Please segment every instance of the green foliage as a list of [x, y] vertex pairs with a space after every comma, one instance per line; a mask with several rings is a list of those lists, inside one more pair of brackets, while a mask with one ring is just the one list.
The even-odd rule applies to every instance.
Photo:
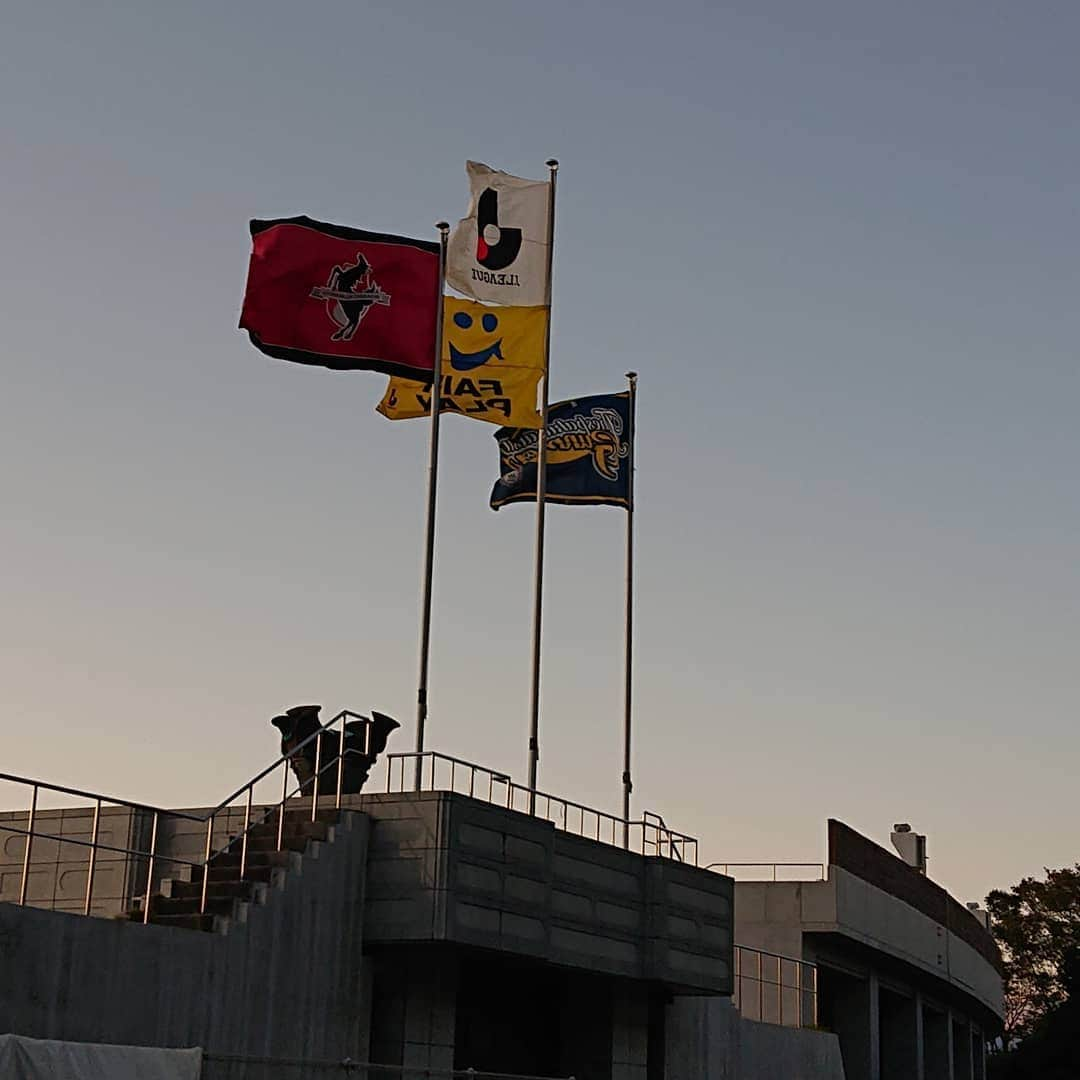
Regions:
[[986, 904], [991, 916], [991, 929], [1001, 949], [1005, 963], [1005, 1003], [1004, 1044], [1006, 1049], [1032, 1034], [1043, 1019], [1065, 1001], [1066, 991], [1063, 980], [1065, 959], [1073, 950], [1080, 949], [1080, 864], [1056, 870], [1047, 870], [1045, 882], [1028, 876], [1007, 891], [995, 890], [988, 895]]

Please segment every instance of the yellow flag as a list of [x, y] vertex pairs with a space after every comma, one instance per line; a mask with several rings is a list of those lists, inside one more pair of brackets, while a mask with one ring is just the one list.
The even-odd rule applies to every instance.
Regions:
[[[537, 386], [544, 373], [544, 352], [548, 313], [545, 307], [488, 306], [454, 297], [444, 297], [444, 312], [441, 409], [445, 413], [456, 413], [503, 426], [539, 428], [542, 422], [537, 406]], [[377, 410], [391, 420], [423, 417], [430, 412], [431, 384], [392, 376]]]

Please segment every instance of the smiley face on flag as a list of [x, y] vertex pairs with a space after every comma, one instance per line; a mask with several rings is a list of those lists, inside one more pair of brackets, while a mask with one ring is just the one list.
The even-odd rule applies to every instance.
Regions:
[[[493, 358], [504, 359], [501, 351], [502, 338], [497, 336], [500, 321], [496, 312], [488, 311], [482, 314], [465, 311], [456, 311], [446, 332], [450, 366], [456, 371], [469, 371], [487, 363]], [[488, 345], [484, 343], [495, 337]]]
[[[547, 308], [539, 307], [490, 306], [454, 297], [444, 297], [441, 404], [443, 412], [455, 412], [492, 423], [525, 428], [539, 428], [540, 416], [537, 406], [537, 389], [544, 370], [544, 352], [547, 329]], [[391, 377], [378, 411], [390, 419], [404, 419], [425, 416], [430, 413], [431, 383]]]

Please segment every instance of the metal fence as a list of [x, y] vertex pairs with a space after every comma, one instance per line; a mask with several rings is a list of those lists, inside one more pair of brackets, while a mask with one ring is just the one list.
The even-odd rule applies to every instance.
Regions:
[[574, 1077], [564, 1078], [535, 1077], [473, 1070], [443, 1070], [424, 1067], [385, 1065], [344, 1060], [297, 1059], [204, 1053], [200, 1080], [574, 1080]]
[[759, 863], [737, 862], [712, 862], [704, 868], [714, 870], [742, 882], [813, 881], [824, 881], [827, 877], [825, 864], [808, 862], [779, 862]]
[[698, 864], [698, 843], [696, 839], [668, 827], [660, 815], [645, 810], [640, 819], [631, 821], [546, 792], [531, 789], [514, 781], [510, 775], [472, 762], [431, 751], [420, 753], [402, 753], [387, 755], [387, 793], [402, 793], [410, 791], [453, 791], [507, 809], [527, 814], [550, 822], [560, 830], [595, 841], [629, 849], [644, 855], [664, 857], [693, 866]]
[[[287, 810], [297, 809], [316, 820], [320, 796], [341, 807], [343, 770], [348, 748], [341, 754], [331, 748], [344, 746], [347, 722], [370, 722], [367, 718], [345, 709], [209, 811], [194, 813], [157, 807], [0, 772], [0, 791], [17, 790], [25, 810], [0, 814], [0, 898], [23, 905], [90, 914], [114, 915], [128, 907], [139, 906], [145, 923], [151, 919], [152, 898], [163, 877], [187, 870], [203, 883], [198, 911], [206, 912], [209, 874], [205, 872], [214, 859], [228, 852], [239, 855], [239, 878], [246, 877], [249, 840], [252, 830], [265, 823], [276, 823], [276, 850], [282, 849]], [[199, 834], [199, 857], [185, 859], [168, 853], [168, 839], [183, 830]], [[301, 785], [294, 778], [291, 762], [307, 748], [313, 760], [313, 776]], [[99, 894], [99, 879], [107, 875], [114, 879], [106, 898]], [[269, 805], [258, 805], [262, 800], [258, 792], [267, 792]]]
[[736, 944], [733, 1002], [745, 1018], [784, 1026], [803, 1027], [816, 1026], [818, 1017], [817, 968], [813, 963]]

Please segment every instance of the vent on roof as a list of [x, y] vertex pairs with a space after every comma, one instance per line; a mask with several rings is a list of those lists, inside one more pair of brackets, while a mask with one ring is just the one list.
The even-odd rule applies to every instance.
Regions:
[[891, 842], [903, 860], [920, 873], [925, 874], [927, 862], [925, 835], [918, 834], [912, 831], [910, 824], [906, 823], [898, 823], [893, 826]]

